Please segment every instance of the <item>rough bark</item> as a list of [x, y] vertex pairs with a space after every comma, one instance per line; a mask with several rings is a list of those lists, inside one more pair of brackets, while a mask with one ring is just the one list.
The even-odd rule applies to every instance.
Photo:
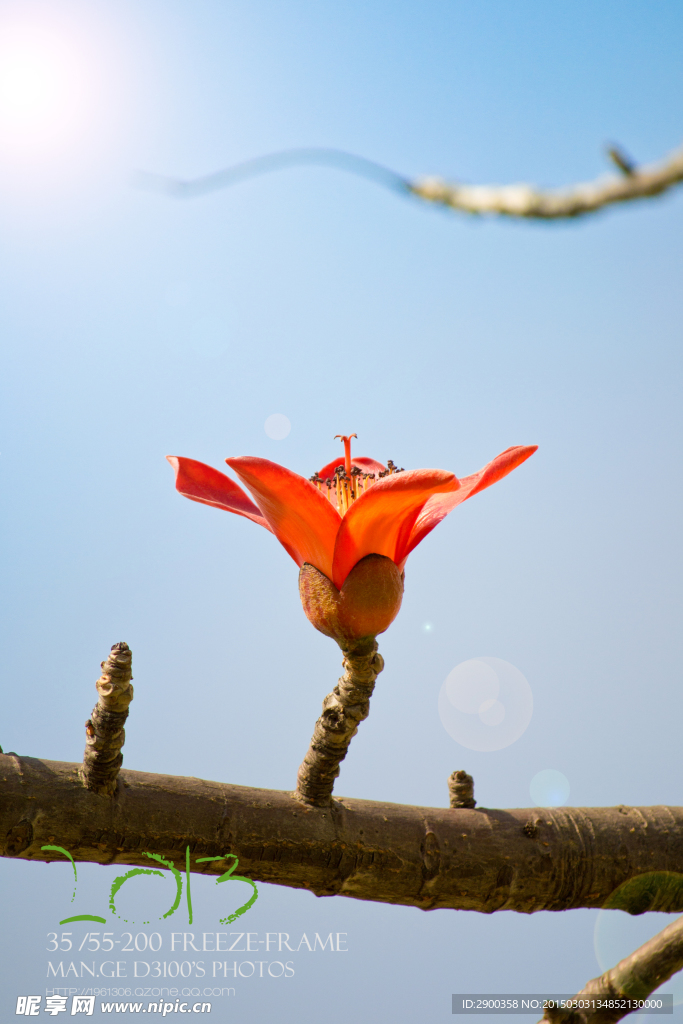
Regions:
[[124, 725], [129, 713], [129, 705], [133, 698], [132, 675], [132, 653], [126, 643], [121, 642], [112, 646], [111, 651], [106, 661], [101, 664], [102, 674], [96, 684], [99, 700], [86, 724], [86, 746], [80, 774], [84, 785], [93, 792], [111, 796], [116, 790], [118, 773], [123, 762], [122, 747], [125, 741]]
[[323, 700], [323, 711], [315, 726], [309, 749], [298, 771], [296, 796], [300, 801], [319, 807], [329, 805], [335, 779], [339, 776], [341, 762], [346, 756], [351, 740], [356, 733], [359, 725], [369, 714], [369, 703], [377, 676], [383, 669], [384, 661], [377, 651], [377, 642], [372, 638], [344, 651], [343, 665], [346, 671], [330, 694]]
[[0, 832], [3, 856], [49, 861], [54, 855], [40, 847], [55, 843], [69, 850], [76, 861], [148, 866], [144, 851], [162, 855], [183, 870], [189, 845], [191, 870], [212, 873], [224, 870], [220, 862], [197, 865], [197, 858], [232, 853], [239, 858], [240, 872], [254, 880], [307, 889], [318, 895], [336, 895], [430, 909], [443, 907], [488, 912], [503, 910], [530, 912], [610, 905], [637, 912], [649, 909], [683, 911], [683, 807], [628, 808], [478, 809], [424, 808], [342, 798], [321, 809], [303, 804], [290, 793], [122, 770], [114, 797], [104, 797], [85, 789], [79, 778], [79, 765], [6, 755], [0, 755]]
[[[683, 917], [669, 925], [654, 937], [618, 964], [599, 977], [592, 980], [574, 997], [577, 1001], [598, 1000], [608, 1001], [623, 1000], [644, 1000], [683, 967]], [[552, 1024], [613, 1024], [632, 1011], [628, 1006], [599, 1009], [588, 1008], [568, 1011], [560, 1009], [547, 1011], [543, 1020]]]

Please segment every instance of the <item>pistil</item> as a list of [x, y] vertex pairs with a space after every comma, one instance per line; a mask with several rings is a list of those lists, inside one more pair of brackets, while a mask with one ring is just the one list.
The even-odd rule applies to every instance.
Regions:
[[334, 476], [323, 479], [317, 472], [308, 479], [318, 488], [337, 509], [341, 516], [345, 515], [351, 505], [359, 496], [367, 491], [378, 479], [404, 471], [396, 466], [392, 460], [388, 460], [387, 469], [377, 473], [365, 473], [360, 467], [352, 465], [351, 452], [351, 439], [358, 435], [336, 435], [335, 439], [340, 438], [345, 446], [344, 463], [335, 467]]
[[344, 445], [345, 459], [344, 468], [347, 476], [351, 475], [352, 468], [351, 457], [351, 438], [357, 438], [356, 433], [349, 435], [335, 435], [335, 439], [341, 439]]

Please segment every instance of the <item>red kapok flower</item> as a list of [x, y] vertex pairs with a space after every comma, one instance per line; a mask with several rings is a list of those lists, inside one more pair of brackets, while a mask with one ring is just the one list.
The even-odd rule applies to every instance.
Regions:
[[309, 480], [275, 463], [255, 457], [225, 459], [255, 500], [226, 475], [203, 463], [183, 457], [167, 457], [176, 472], [176, 489], [188, 498], [244, 516], [272, 531], [300, 568], [300, 594], [307, 617], [320, 631], [336, 639], [342, 646], [385, 631], [399, 612], [403, 590], [403, 570], [408, 555], [449, 512], [463, 501], [506, 476], [532, 454], [538, 446], [518, 446], [507, 449], [476, 474], [458, 480], [451, 472], [435, 469], [399, 470], [390, 460], [387, 466], [367, 457], [350, 457], [351, 437], [343, 436], [345, 460], [332, 460]]

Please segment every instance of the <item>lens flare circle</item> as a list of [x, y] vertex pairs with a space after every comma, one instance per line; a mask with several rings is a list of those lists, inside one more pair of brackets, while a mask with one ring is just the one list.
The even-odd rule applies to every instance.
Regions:
[[529, 725], [533, 712], [533, 695], [527, 680], [515, 666], [499, 658], [486, 656], [468, 660], [458, 665], [449, 673], [440, 690], [438, 701], [439, 716], [445, 729], [454, 740], [468, 749], [488, 752], [503, 749], [521, 737]]
[[540, 807], [553, 807], [565, 805], [570, 795], [570, 785], [566, 776], [558, 770], [552, 769], [544, 769], [536, 774], [532, 779], [530, 785], [530, 793], [533, 803]]
[[274, 440], [283, 440], [288, 436], [291, 430], [291, 423], [287, 416], [279, 413], [271, 414], [265, 421], [264, 430], [268, 437]]

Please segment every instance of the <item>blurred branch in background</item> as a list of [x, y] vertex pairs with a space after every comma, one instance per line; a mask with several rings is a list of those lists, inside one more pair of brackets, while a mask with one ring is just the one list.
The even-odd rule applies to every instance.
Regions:
[[525, 183], [506, 185], [474, 185], [449, 182], [438, 177], [427, 177], [411, 180], [375, 162], [336, 149], [320, 148], [291, 149], [254, 159], [203, 177], [187, 180], [140, 172], [135, 176], [134, 186], [148, 190], [160, 192], [175, 198], [191, 198], [237, 184], [265, 173], [296, 166], [311, 165], [329, 166], [366, 178], [394, 191], [472, 215], [495, 215], [515, 218], [545, 220], [570, 219], [595, 212], [611, 205], [661, 195], [683, 181], [683, 148], [676, 150], [659, 163], [639, 166], [615, 144], [605, 151], [621, 173], [558, 189], [544, 190]]
[[428, 201], [471, 214], [547, 220], [570, 219], [597, 211], [611, 205], [660, 195], [683, 181], [683, 148], [675, 151], [662, 162], [639, 167], [616, 146], [611, 146], [606, 153], [620, 170], [621, 174], [555, 190], [541, 190], [524, 183], [500, 186], [450, 184], [438, 178], [425, 178], [411, 184], [411, 192]]
[[192, 198], [235, 185], [263, 174], [298, 166], [325, 166], [348, 172], [375, 182], [391, 190], [409, 194], [412, 188], [410, 180], [383, 166], [367, 159], [337, 149], [312, 147], [286, 150], [245, 161], [214, 173], [194, 179], [186, 180], [138, 171], [133, 180], [133, 186], [150, 191], [160, 192], [174, 198]]
[[556, 1024], [612, 1024], [635, 1010], [629, 1007], [629, 1002], [644, 1000], [683, 967], [683, 918], [679, 918], [615, 966], [599, 977], [590, 981], [574, 998], [578, 1003], [600, 1002], [623, 1004], [603, 1009], [583, 1008], [574, 1010], [556, 1009], [547, 1010], [542, 1022]]

